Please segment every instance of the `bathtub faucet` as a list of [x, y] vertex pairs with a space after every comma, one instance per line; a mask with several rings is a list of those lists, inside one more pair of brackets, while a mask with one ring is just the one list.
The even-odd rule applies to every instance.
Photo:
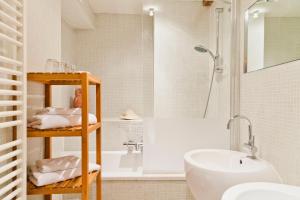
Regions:
[[128, 152], [132, 152], [133, 150], [137, 151], [141, 151], [142, 153], [143, 149], [143, 142], [137, 142], [130, 140], [127, 142], [123, 143], [123, 145], [127, 147]]

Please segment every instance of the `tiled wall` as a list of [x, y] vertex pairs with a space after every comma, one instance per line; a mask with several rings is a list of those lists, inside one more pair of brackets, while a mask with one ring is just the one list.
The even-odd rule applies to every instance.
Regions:
[[[189, 190], [185, 181], [104, 181], [102, 189], [103, 191], [103, 199], [106, 200], [194, 200]], [[76, 200], [81, 198], [75, 195], [64, 195], [64, 200]], [[95, 196], [95, 186], [92, 191], [92, 196]], [[89, 199], [94, 199], [93, 197]]]
[[[76, 57], [75, 62], [79, 65], [81, 70], [89, 71], [101, 79], [102, 83], [103, 135], [103, 150], [120, 150], [124, 149], [123, 143], [130, 138], [128, 134], [132, 133], [139, 137], [144, 133], [133, 131], [126, 131], [131, 123], [122, 122], [118, 121], [120, 114], [129, 109], [133, 109], [136, 113], [142, 117], [149, 117], [153, 116], [153, 18], [145, 15], [99, 14], [96, 17], [96, 26], [95, 30], [76, 30], [75, 37], [75, 45], [70, 44], [70, 40], [73, 36], [74, 32], [63, 26], [63, 30], [62, 39], [67, 41], [61, 41], [66, 52], [71, 52], [63, 55], [72, 56], [72, 52], [70, 47], [75, 46], [76, 50], [75, 53]], [[80, 140], [75, 138], [69, 138], [64, 140], [65, 150], [71, 151], [77, 150], [80, 145]], [[91, 103], [90, 110], [95, 113], [94, 91], [91, 89]], [[94, 141], [94, 134], [90, 140]], [[95, 145], [91, 143], [91, 150]]]
[[[253, 122], [253, 131], [256, 136], [256, 141], [259, 151], [259, 155], [273, 164], [283, 178], [285, 183], [300, 185], [300, 110], [300, 61], [291, 63], [246, 74], [241, 74], [241, 113], [249, 117]], [[252, 0], [243, 1], [242, 8], [241, 19], [243, 22], [243, 11], [255, 1]], [[241, 137], [241, 143], [245, 142], [247, 137], [247, 132], [242, 124], [243, 129]], [[243, 34], [241, 40], [243, 50]]]
[[[144, 81], [144, 79], [151, 79], [152, 74], [145, 74], [144, 67], [149, 67], [151, 71], [154, 67], [150, 65], [143, 66], [143, 26], [150, 24], [142, 24], [143, 16], [137, 15], [99, 14], [96, 18], [96, 26], [95, 30], [81, 31], [77, 31], [77, 41], [76, 50], [77, 63], [101, 79], [103, 84], [102, 90], [103, 94], [103, 118], [118, 118], [122, 112], [129, 108], [133, 109], [136, 113], [142, 116], [144, 115], [144, 84], [152, 84], [152, 82]], [[94, 110], [94, 104], [91, 104], [91, 109]]]
[[208, 90], [209, 70], [209, 58], [208, 54], [199, 53], [194, 50], [194, 46], [201, 44], [209, 48], [209, 9], [202, 6], [201, 2], [166, 1], [161, 4], [161, 11], [155, 15], [154, 26], [154, 51], [155, 55], [154, 76], [154, 102], [155, 118], [194, 118], [201, 117], [204, 110]]
[[[286, 183], [300, 185], [300, 112], [300, 61], [293, 63], [262, 70], [248, 74], [242, 75], [241, 84], [241, 113], [249, 117], [253, 122], [253, 131], [256, 138], [260, 156], [269, 161], [275, 166]], [[247, 131], [243, 132], [242, 142], [246, 142]]]
[[76, 33], [74, 29], [63, 20], [62, 19], [61, 26], [61, 59], [65, 62], [73, 64], [76, 64]]

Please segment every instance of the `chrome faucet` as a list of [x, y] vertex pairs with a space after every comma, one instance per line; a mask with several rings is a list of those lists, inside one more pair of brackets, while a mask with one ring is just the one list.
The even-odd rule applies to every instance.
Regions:
[[130, 152], [130, 153], [134, 151], [132, 150], [143, 152], [143, 142], [137, 142], [130, 140], [128, 142], [124, 142], [123, 145], [127, 147], [128, 152]]
[[255, 136], [253, 136], [252, 131], [252, 124], [250, 120], [250, 119], [245, 116], [241, 115], [235, 115], [228, 121], [227, 126], [228, 131], [231, 127], [231, 123], [236, 119], [243, 119], [247, 121], [248, 123], [248, 134], [249, 134], [248, 138], [248, 142], [246, 143], [244, 143], [244, 147], [248, 149], [250, 153], [250, 155], [246, 156], [252, 159], [256, 159], [257, 147], [255, 145]]

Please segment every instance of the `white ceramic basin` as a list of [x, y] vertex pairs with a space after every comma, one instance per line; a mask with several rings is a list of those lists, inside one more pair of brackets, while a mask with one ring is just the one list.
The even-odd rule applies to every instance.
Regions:
[[222, 200], [300, 200], [300, 187], [271, 183], [244, 183], [246, 184], [242, 184], [234, 186], [227, 190], [224, 194], [222, 198]]
[[271, 164], [263, 160], [259, 159], [254, 160], [246, 157], [247, 155], [241, 152], [226, 150], [218, 150], [213, 149], [209, 150], [196, 150], [186, 153], [184, 157], [185, 163], [185, 169], [187, 182], [196, 200], [220, 200], [224, 192], [229, 188], [240, 183], [251, 182], [281, 182], [280, 177]]

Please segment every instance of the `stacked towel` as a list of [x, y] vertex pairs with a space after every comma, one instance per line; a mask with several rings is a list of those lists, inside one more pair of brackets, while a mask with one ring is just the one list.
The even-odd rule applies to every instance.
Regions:
[[65, 156], [63, 157], [56, 158], [50, 159], [44, 159], [36, 161], [36, 168], [42, 173], [46, 173], [65, 170], [71, 169], [78, 168], [81, 166], [81, 159], [75, 156]]
[[[39, 129], [43, 129], [60, 128], [78, 126], [82, 124], [82, 122], [81, 109], [79, 108], [72, 109], [58, 108], [49, 107], [41, 110], [37, 112], [37, 114], [32, 117], [33, 118], [28, 119], [28, 124], [27, 126], [32, 128]], [[89, 124], [93, 124], [97, 123], [97, 119], [95, 115], [91, 114], [88, 115], [89, 119]]]
[[[72, 156], [65, 156], [67, 157], [63, 157], [52, 159], [47, 159], [41, 160], [36, 162], [36, 166], [34, 166], [30, 167], [29, 175], [29, 179], [34, 185], [39, 186], [43, 186], [59, 182], [78, 177], [82, 175], [81, 164], [81, 162], [79, 158]], [[100, 166], [96, 164], [90, 163], [89, 164], [89, 172], [91, 172], [100, 170]]]

